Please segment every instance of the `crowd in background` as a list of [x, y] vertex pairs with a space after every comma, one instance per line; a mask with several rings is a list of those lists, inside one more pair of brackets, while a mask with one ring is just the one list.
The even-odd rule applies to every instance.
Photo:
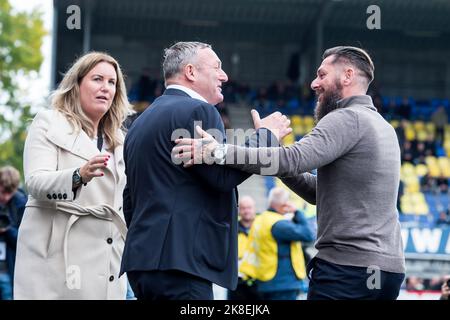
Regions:
[[[444, 133], [445, 127], [448, 123], [448, 115], [450, 111], [450, 104], [448, 99], [442, 99], [416, 100], [410, 97], [383, 97], [380, 91], [374, 83], [367, 94], [371, 95], [375, 106], [387, 121], [398, 123], [395, 129], [397, 134], [401, 151], [402, 163], [410, 162], [414, 165], [425, 164], [427, 156], [440, 157], [448, 157], [444, 148]], [[252, 87], [244, 83], [240, 83], [230, 80], [223, 85], [224, 102], [215, 106], [221, 115], [226, 129], [231, 127], [230, 118], [227, 106], [230, 104], [243, 105], [257, 109], [262, 117], [276, 111], [289, 115], [311, 116], [314, 114], [315, 94], [308, 84], [299, 85], [287, 79], [274, 82], [268, 86]], [[133, 84], [129, 93], [130, 100], [137, 112], [136, 117], [156, 98], [163, 92], [164, 86], [163, 82], [150, 74], [149, 70], [144, 69], [138, 80]], [[420, 191], [450, 196], [449, 177], [444, 176], [434, 177], [427, 174], [420, 178]], [[407, 128], [415, 121], [420, 121], [433, 124], [433, 132], [429, 132], [425, 138], [417, 139], [417, 136], [410, 140], [406, 135]], [[436, 225], [450, 225], [450, 208], [446, 205], [438, 208], [435, 221]], [[400, 199], [403, 194], [404, 185], [401, 181], [399, 189], [399, 198], [398, 209], [401, 214]], [[295, 140], [301, 139], [302, 135], [296, 135]]]

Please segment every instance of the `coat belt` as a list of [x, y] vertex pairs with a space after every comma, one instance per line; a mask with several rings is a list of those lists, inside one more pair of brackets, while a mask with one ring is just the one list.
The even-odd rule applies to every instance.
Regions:
[[65, 268], [66, 284], [68, 280], [67, 278], [70, 274], [68, 272], [68, 238], [72, 225], [81, 217], [91, 215], [99, 219], [110, 221], [114, 223], [124, 240], [125, 240], [127, 232], [127, 227], [124, 221], [116, 210], [111, 206], [106, 204], [93, 206], [81, 206], [73, 202], [58, 202], [52, 203], [37, 201], [33, 201], [27, 204], [28, 207], [36, 207], [52, 209], [65, 213], [70, 214], [70, 218], [66, 224], [64, 235], [63, 249]]

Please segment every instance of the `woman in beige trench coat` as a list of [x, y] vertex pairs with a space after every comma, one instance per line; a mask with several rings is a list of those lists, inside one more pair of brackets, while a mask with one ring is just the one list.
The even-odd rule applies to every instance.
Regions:
[[125, 183], [123, 152], [123, 135], [120, 128], [129, 108], [123, 76], [117, 61], [107, 54], [94, 52], [81, 57], [69, 70], [52, 97], [52, 110], [45, 110], [38, 113], [31, 124], [25, 144], [24, 159], [25, 185], [30, 195], [19, 231], [14, 282], [14, 299], [125, 299], [127, 283], [125, 275], [119, 278], [120, 264], [127, 229], [122, 212], [122, 194]]

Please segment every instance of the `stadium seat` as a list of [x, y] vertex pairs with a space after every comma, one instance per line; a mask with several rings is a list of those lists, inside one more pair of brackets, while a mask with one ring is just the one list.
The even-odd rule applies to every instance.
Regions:
[[402, 164], [401, 169], [401, 176], [406, 178], [411, 176], [414, 175], [415, 175], [415, 168], [413, 164], [408, 162], [406, 162]]
[[443, 176], [446, 178], [450, 178], [450, 163], [449, 158], [445, 157], [439, 157], [437, 160], [442, 176]]
[[416, 165], [415, 169], [416, 169], [415, 171], [417, 176], [419, 177], [423, 177], [424, 176], [428, 173], [428, 169], [426, 165], [422, 164], [417, 164], [419, 165]]
[[423, 130], [425, 129], [425, 125], [423, 121], [415, 121], [413, 124], [414, 130], [416, 131]]
[[283, 141], [283, 145], [287, 146], [291, 145], [295, 143], [295, 135], [292, 131], [290, 134], [283, 138], [282, 143]]
[[405, 129], [405, 136], [406, 140], [411, 141], [415, 140], [416, 135], [415, 134], [414, 127], [411, 125], [407, 125]]
[[293, 130], [294, 135], [297, 136], [303, 136], [308, 132], [305, 127], [304, 120], [301, 116], [297, 115], [294, 115], [290, 117], [291, 122], [291, 126]]
[[416, 139], [421, 142], [426, 141], [426, 140], [428, 136], [428, 131], [427, 131], [424, 126], [423, 128], [416, 130]]
[[305, 134], [310, 132], [314, 126], [314, 118], [311, 116], [305, 116], [303, 120], [304, 120]]
[[435, 128], [435, 124], [432, 122], [427, 122], [425, 126], [428, 133], [433, 135], [433, 138], [436, 130]]
[[438, 178], [440, 175], [441, 174], [439, 166], [437, 161], [435, 157], [431, 156], [427, 156], [425, 160], [428, 167], [429, 173], [430, 176], [434, 178]]
[[298, 126], [302, 126], [303, 123], [302, 118], [301, 116], [297, 115], [292, 115], [290, 118], [291, 122], [291, 126], [293, 127]]

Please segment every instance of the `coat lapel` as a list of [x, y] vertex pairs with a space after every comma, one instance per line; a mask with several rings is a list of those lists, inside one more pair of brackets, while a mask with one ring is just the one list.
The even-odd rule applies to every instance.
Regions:
[[66, 150], [74, 154], [87, 160], [91, 159], [94, 156], [99, 153], [98, 149], [94, 145], [91, 140], [83, 130], [80, 130], [77, 134], [74, 130], [71, 125], [65, 117], [58, 112], [54, 111], [55, 117], [50, 126], [47, 132], [47, 138], [53, 143], [61, 148]]
[[[55, 117], [51, 123], [48, 131], [47, 132], [47, 138], [53, 143], [59, 147], [68, 151], [75, 155], [80, 157], [88, 161], [89, 160], [100, 153], [96, 146], [85, 132], [81, 129], [79, 133], [75, 133], [71, 125], [65, 117], [58, 112], [54, 111]], [[105, 168], [105, 170], [111, 171], [116, 183], [122, 183], [119, 180], [123, 178], [121, 174], [124, 170], [123, 145], [120, 145], [114, 149], [114, 168]], [[123, 136], [123, 133], [119, 130], [118, 134]]]
[[[124, 178], [123, 174], [119, 174], [124, 171], [124, 166], [123, 149], [123, 145], [118, 145], [114, 150], [114, 161], [115, 169], [113, 173], [116, 179], [116, 182], [120, 184], [121, 183], [120, 179]], [[123, 132], [119, 132], [120, 135]]]

